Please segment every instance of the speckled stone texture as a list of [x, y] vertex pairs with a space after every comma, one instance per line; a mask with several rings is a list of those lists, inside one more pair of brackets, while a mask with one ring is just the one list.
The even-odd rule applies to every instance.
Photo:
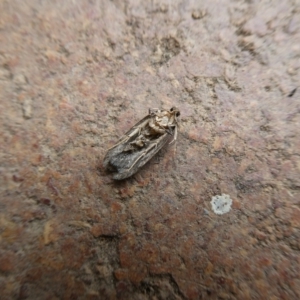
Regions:
[[[296, 90], [300, 81], [300, 2], [291, 0], [215, 1], [155, 1], [130, 0], [98, 1], [73, 1], [1, 0], [0, 5], [0, 287], [0, 299], [244, 299], [300, 299], [300, 89]], [[181, 127], [176, 145], [170, 145], [133, 177], [123, 182], [114, 182], [101, 165], [105, 152], [151, 108], [178, 106], [181, 111]], [[210, 204], [212, 196], [228, 194], [233, 201], [231, 211], [223, 215], [215, 215]]]

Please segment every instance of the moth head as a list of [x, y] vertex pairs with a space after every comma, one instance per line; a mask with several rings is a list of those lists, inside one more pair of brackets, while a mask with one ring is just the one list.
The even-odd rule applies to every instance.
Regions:
[[180, 112], [178, 108], [176, 107], [172, 107], [170, 110], [170, 112], [174, 113], [175, 116], [178, 117], [180, 116]]

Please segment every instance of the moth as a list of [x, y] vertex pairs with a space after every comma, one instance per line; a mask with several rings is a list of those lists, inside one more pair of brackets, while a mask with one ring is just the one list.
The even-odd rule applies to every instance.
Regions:
[[180, 114], [179, 108], [173, 107], [169, 110], [155, 109], [149, 109], [148, 115], [143, 118], [136, 124], [120, 139], [118, 143], [109, 149], [105, 155], [103, 164], [106, 169], [113, 172], [113, 178], [116, 180], [121, 180], [129, 177], [133, 175], [153, 157], [170, 139], [170, 137], [174, 137], [170, 144], [176, 141], [178, 129], [178, 118]]

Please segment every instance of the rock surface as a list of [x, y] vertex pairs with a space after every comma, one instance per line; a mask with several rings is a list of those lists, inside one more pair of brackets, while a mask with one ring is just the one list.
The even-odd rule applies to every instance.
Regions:
[[[0, 279], [1, 299], [289, 299], [300, 299], [300, 89], [296, 90], [300, 81], [300, 7], [297, 1], [200, 1], [193, 0], [167, 1], [116, 0], [110, 1], [17, 1], [3, 0], [0, 4]], [[106, 150], [152, 107], [169, 108], [176, 105], [181, 111], [181, 124], [177, 144], [166, 148], [137, 174], [124, 182], [114, 182], [103, 169], [102, 162]], [[215, 215], [210, 206], [211, 197], [227, 193], [233, 201], [230, 213]]]

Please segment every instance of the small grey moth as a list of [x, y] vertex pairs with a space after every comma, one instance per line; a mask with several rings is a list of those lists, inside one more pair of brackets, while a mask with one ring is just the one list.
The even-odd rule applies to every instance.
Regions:
[[172, 144], [177, 139], [178, 123], [178, 118], [180, 114], [179, 108], [173, 107], [169, 110], [155, 109], [149, 109], [148, 115], [146, 116], [135, 125], [120, 139], [118, 143], [109, 149], [105, 155], [103, 163], [105, 168], [113, 172], [113, 178], [116, 180], [121, 180], [129, 177], [133, 175], [155, 155], [169, 140], [170, 136], [173, 136]]

